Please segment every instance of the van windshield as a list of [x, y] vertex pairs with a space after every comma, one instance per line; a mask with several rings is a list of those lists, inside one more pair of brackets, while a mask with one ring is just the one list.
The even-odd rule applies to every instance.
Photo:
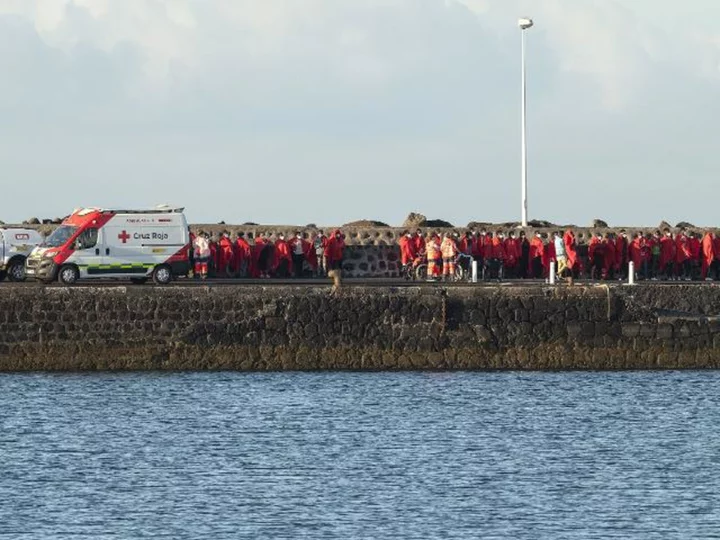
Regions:
[[73, 235], [77, 231], [77, 227], [73, 226], [69, 226], [65, 225], [59, 227], [45, 240], [44, 245], [50, 247], [59, 247], [64, 245]]

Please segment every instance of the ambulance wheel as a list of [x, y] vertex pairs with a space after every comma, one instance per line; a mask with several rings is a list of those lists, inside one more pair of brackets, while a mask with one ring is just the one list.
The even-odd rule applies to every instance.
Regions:
[[60, 282], [69, 285], [76, 283], [80, 277], [78, 268], [73, 265], [66, 265], [61, 267], [58, 273], [58, 278]]
[[24, 265], [24, 261], [14, 261], [9, 265], [7, 272], [7, 277], [10, 281], [15, 282], [21, 282], [25, 281], [26, 277]]
[[157, 284], [162, 285], [166, 285], [171, 282], [173, 277], [172, 272], [169, 266], [165, 265], [160, 265], [155, 268], [153, 272], [153, 281]]

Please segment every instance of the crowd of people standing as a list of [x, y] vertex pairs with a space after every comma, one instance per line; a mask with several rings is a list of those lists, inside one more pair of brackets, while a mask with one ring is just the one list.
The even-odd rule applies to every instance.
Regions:
[[720, 239], [711, 231], [702, 236], [682, 228], [676, 235], [668, 229], [651, 233], [637, 232], [631, 236], [624, 231], [595, 233], [587, 243], [578, 241], [572, 229], [545, 234], [537, 231], [529, 239], [524, 231], [471, 231], [440, 234], [436, 232], [424, 233], [419, 228], [416, 232], [404, 231], [399, 241], [402, 266], [408, 269], [427, 263], [427, 280], [453, 280], [456, 263], [475, 260], [486, 279], [505, 279], [548, 278], [553, 263], [558, 276], [570, 279], [583, 277], [598, 280], [627, 279], [632, 261], [636, 278], [650, 280], [692, 280], [697, 279], [720, 280]]
[[340, 230], [336, 230], [328, 237], [320, 230], [310, 239], [306, 233], [298, 231], [290, 238], [286, 238], [284, 234], [280, 234], [273, 240], [264, 233], [257, 234], [238, 232], [234, 240], [226, 230], [217, 238], [204, 231], [190, 234], [192, 248], [190, 256], [196, 278], [203, 279], [210, 277], [235, 278], [252, 278], [326, 276], [330, 271], [341, 269], [345, 244], [343, 235]]

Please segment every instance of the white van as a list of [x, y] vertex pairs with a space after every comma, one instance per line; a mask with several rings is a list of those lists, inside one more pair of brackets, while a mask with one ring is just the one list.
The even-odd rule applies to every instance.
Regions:
[[11, 281], [23, 281], [25, 278], [25, 260], [35, 247], [43, 242], [43, 238], [36, 230], [20, 228], [0, 228], [0, 282], [7, 277]]
[[56, 280], [71, 285], [80, 279], [92, 278], [111, 279], [128, 279], [141, 284], [151, 277], [157, 284], [167, 284], [175, 277], [188, 275], [190, 268], [189, 255], [190, 245], [189, 230], [182, 208], [159, 207], [146, 210], [125, 210], [86, 208], [77, 210], [69, 217], [39, 246], [31, 253], [26, 262], [26, 275], [47, 282]]

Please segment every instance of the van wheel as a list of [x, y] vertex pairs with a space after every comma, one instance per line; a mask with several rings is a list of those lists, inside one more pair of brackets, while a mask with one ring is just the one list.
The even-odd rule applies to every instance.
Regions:
[[73, 265], [66, 265], [61, 267], [58, 276], [59, 282], [69, 285], [75, 284], [79, 278], [79, 271], [77, 267]]
[[153, 281], [157, 284], [161, 285], [165, 285], [169, 284], [172, 280], [172, 272], [169, 266], [165, 265], [160, 265], [155, 268], [153, 272]]
[[147, 282], [148, 278], [147, 277], [143, 277], [139, 278], [138, 277], [134, 278], [131, 278], [131, 283], [139, 285], [145, 284]]
[[21, 282], [25, 281], [26, 277], [24, 265], [24, 261], [14, 261], [9, 265], [7, 272], [7, 276], [10, 281], [15, 282]]

